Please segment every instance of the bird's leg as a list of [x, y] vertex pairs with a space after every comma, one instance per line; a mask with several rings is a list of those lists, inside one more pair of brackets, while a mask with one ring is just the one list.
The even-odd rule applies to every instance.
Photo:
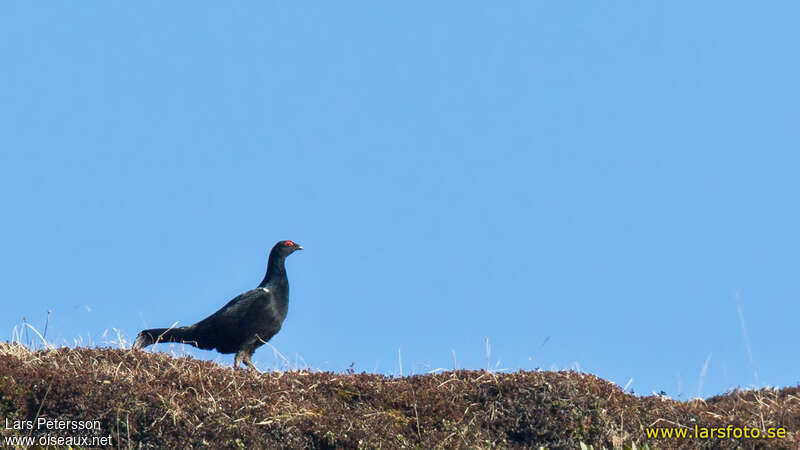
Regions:
[[251, 357], [254, 352], [254, 349], [249, 351], [246, 349], [240, 349], [236, 354], [234, 360], [234, 369], [239, 368], [240, 363], [244, 363], [242, 368], [248, 367], [247, 368], [255, 372], [259, 372], [258, 371], [251, 361]]
[[255, 372], [259, 372], [258, 371], [251, 361], [251, 357], [253, 352], [249, 352], [244, 355], [244, 356], [243, 360], [244, 364], [248, 366], [249, 369]]

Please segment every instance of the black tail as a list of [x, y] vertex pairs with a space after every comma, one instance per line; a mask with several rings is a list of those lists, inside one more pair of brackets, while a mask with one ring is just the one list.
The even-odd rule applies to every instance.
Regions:
[[133, 348], [142, 348], [160, 342], [172, 342], [189, 344], [197, 347], [198, 344], [192, 335], [193, 326], [185, 326], [187, 327], [169, 328], [165, 328], [147, 329], [140, 332], [134, 341]]

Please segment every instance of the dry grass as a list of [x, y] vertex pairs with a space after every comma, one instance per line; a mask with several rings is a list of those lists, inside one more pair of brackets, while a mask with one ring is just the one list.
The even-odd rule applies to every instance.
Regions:
[[[458, 371], [398, 378], [369, 374], [343, 374], [302, 371], [251, 373], [185, 357], [179, 359], [163, 353], [108, 349], [66, 348], [31, 351], [22, 345], [0, 344], [0, 415], [9, 420], [30, 420], [36, 417], [101, 421], [103, 433], [110, 433], [119, 448], [192, 448], [196, 447], [299, 448], [516, 448], [543, 445], [552, 448], [577, 448], [580, 442], [608, 448], [647, 443], [643, 429], [653, 426], [715, 426], [786, 427], [788, 438], [778, 441], [697, 440], [648, 442], [652, 448], [800, 448], [800, 388], [736, 392], [702, 401], [680, 402], [654, 396], [638, 398], [595, 376], [573, 372], [522, 372], [499, 374], [483, 371]], [[3, 429], [4, 436], [28, 432]]]

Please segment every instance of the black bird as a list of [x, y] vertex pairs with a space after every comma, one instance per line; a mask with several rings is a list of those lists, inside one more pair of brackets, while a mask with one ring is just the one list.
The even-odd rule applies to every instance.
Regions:
[[158, 342], [173, 342], [189, 344], [201, 349], [216, 350], [224, 354], [236, 353], [234, 360], [234, 368], [238, 367], [240, 362], [255, 370], [250, 358], [256, 349], [271, 339], [280, 329], [288, 311], [289, 285], [284, 263], [287, 256], [303, 247], [290, 240], [284, 240], [277, 243], [272, 249], [269, 255], [266, 275], [257, 288], [247, 291], [231, 300], [216, 313], [193, 325], [175, 328], [166, 328], [146, 329], [139, 333], [132, 348], [142, 348]]

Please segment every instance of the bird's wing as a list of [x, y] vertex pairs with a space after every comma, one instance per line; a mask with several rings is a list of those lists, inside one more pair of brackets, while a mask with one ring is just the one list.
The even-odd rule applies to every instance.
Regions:
[[250, 310], [255, 307], [270, 303], [273, 298], [273, 294], [268, 288], [256, 288], [243, 293], [236, 297], [230, 301], [218, 311], [203, 321], [217, 317], [222, 318], [235, 319], [239, 319], [247, 315]]
[[252, 324], [253, 311], [262, 310], [272, 303], [273, 295], [268, 289], [258, 288], [243, 293], [233, 299], [212, 315], [187, 328], [187, 334], [192, 338], [187, 340], [195, 341], [197, 347], [205, 349], [217, 348], [222, 353], [235, 351], [237, 347], [250, 331], [249, 328]]

